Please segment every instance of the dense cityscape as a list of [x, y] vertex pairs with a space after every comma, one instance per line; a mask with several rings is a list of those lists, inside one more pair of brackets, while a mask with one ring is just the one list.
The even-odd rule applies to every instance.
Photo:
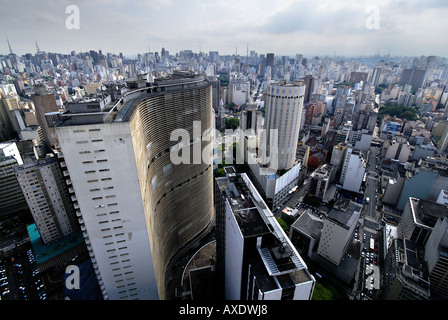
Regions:
[[379, 53], [367, 56], [309, 55], [298, 53], [292, 56], [254, 50], [248, 45], [232, 54], [188, 49], [173, 52], [163, 49], [130, 55], [93, 50], [48, 53], [36, 40], [27, 54], [15, 54], [12, 39], [6, 39], [10, 51], [0, 55], [0, 300], [174, 300], [178, 301], [267, 300], [445, 300], [448, 296], [448, 59], [437, 55], [401, 56]]

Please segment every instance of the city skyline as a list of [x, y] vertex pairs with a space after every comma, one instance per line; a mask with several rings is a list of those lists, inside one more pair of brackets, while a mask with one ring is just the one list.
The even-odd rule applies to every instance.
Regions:
[[[136, 4], [126, 0], [96, 1], [40, 1], [38, 7], [31, 0], [11, 1], [7, 0], [4, 4], [7, 9], [0, 14], [0, 27], [3, 31], [4, 40], [0, 42], [0, 53], [9, 54], [8, 39], [14, 53], [20, 55], [36, 51], [35, 40], [39, 45], [40, 49], [47, 52], [69, 53], [73, 50], [78, 51], [100, 50], [104, 52], [121, 53], [128, 56], [151, 51], [160, 51], [162, 47], [171, 52], [177, 52], [187, 49], [197, 52], [217, 51], [221, 54], [238, 54], [245, 57], [247, 49], [262, 53], [273, 52], [279, 55], [293, 55], [300, 53], [307, 55], [322, 55], [369, 56], [377, 54], [399, 56], [444, 55], [448, 48], [448, 43], [440, 39], [438, 31], [446, 28], [448, 24], [443, 18], [448, 10], [448, 5], [442, 1], [381, 1], [373, 3], [369, 1], [340, 1], [336, 4], [328, 1], [308, 2], [291, 0], [275, 2], [263, 1], [193, 1], [161, 0], [143, 1]], [[70, 30], [66, 24], [73, 12], [65, 10], [74, 4], [79, 10], [79, 26]]]

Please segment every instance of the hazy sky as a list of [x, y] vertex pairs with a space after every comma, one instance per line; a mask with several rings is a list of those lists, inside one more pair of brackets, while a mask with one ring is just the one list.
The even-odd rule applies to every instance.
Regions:
[[[9, 54], [6, 38], [10, 41], [13, 51], [19, 55], [36, 52], [35, 39], [42, 51], [65, 53], [100, 49], [104, 52], [122, 53], [128, 55], [150, 51], [160, 51], [162, 47], [174, 53], [184, 49], [207, 52], [214, 50], [222, 54], [234, 54], [237, 49], [239, 55], [246, 55], [246, 46], [259, 53], [273, 52], [277, 55], [294, 55], [298, 53], [310, 55], [373, 55], [378, 51], [383, 54], [415, 56], [426, 55], [448, 56], [448, 0], [340, 0], [334, 1], [312, 0], [118, 0], [1, 0], [0, 25], [3, 39], [0, 43], [0, 53]], [[79, 9], [79, 29], [68, 29], [65, 22], [70, 15], [65, 9], [70, 5], [76, 5]], [[366, 21], [375, 22], [379, 29], [366, 27]], [[375, 11], [368, 10], [373, 4]], [[372, 20], [376, 16], [380, 19]]]

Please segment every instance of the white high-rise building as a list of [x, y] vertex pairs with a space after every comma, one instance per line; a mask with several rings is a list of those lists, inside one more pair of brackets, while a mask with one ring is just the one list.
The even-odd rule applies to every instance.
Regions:
[[[192, 162], [193, 152], [186, 163], [177, 164], [171, 161], [171, 150], [175, 149], [184, 154], [183, 149], [210, 150], [210, 137], [202, 132], [212, 128], [212, 85], [202, 77], [186, 72], [178, 72], [172, 76], [148, 82], [141, 77], [127, 81], [128, 91], [120, 100], [105, 104], [101, 101], [83, 101], [68, 106], [69, 111], [62, 115], [62, 122], [56, 126], [57, 135], [76, 196], [75, 206], [104, 298], [111, 300], [136, 299], [142, 300], [157, 299], [168, 299], [173, 293], [168, 290], [169, 277], [193, 240], [199, 240], [211, 226], [213, 215], [213, 165], [204, 161]], [[170, 135], [175, 129], [185, 129], [193, 140], [179, 148], [179, 140], [172, 141]], [[202, 130], [198, 133], [193, 132], [193, 122], [200, 122]]]
[[228, 300], [311, 300], [315, 284], [315, 280], [299, 253], [281, 227], [257, 190], [245, 173], [237, 174], [232, 166], [225, 168], [226, 177], [215, 178], [216, 191], [215, 198], [217, 211], [216, 216], [217, 241], [216, 245], [217, 259], [217, 267], [220, 272], [219, 286], [224, 292], [224, 298]]
[[[266, 132], [265, 151], [262, 156], [273, 158], [271, 157], [276, 157], [279, 170], [292, 168], [295, 163], [296, 152], [302, 116], [305, 90], [304, 82], [299, 80], [289, 83], [285, 81], [268, 83], [266, 94], [265, 128]], [[271, 146], [272, 129], [277, 130], [277, 144]], [[269, 162], [264, 158], [263, 163]], [[274, 144], [276, 140], [272, 140]]]

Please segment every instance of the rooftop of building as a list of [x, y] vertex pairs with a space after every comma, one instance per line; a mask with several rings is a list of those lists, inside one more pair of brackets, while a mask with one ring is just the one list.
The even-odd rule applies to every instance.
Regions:
[[190, 292], [191, 296], [191, 299], [200, 300], [211, 300], [216, 298], [216, 275], [214, 272], [214, 267], [216, 263], [216, 240], [210, 242], [202, 247], [198, 251], [190, 260], [185, 268], [182, 279], [183, 292]]
[[432, 228], [435, 224], [438, 218], [444, 218], [448, 217], [448, 207], [445, 205], [430, 201], [411, 197], [410, 196], [409, 200], [412, 205], [414, 216], [418, 223], [425, 225], [427, 225]]
[[424, 272], [424, 266], [423, 261], [420, 260], [417, 254], [416, 244], [410, 240], [398, 238], [396, 241], [396, 258], [398, 270], [398, 278], [404, 283], [415, 290], [420, 292], [429, 297], [429, 278], [426, 272]]
[[312, 177], [329, 178], [330, 172], [332, 165], [328, 164], [324, 164], [315, 170], [311, 175]]
[[126, 80], [126, 89], [120, 86], [73, 100], [68, 103], [66, 112], [61, 113], [61, 119], [56, 126], [66, 126], [88, 124], [95, 124], [117, 122], [124, 122], [129, 120], [139, 101], [148, 97], [160, 94], [164, 94], [170, 91], [192, 88], [204, 83], [208, 83], [204, 77], [188, 71], [174, 71], [169, 75], [155, 79], [151, 76], [147, 74], [137, 76]]
[[27, 230], [36, 260], [37, 264], [42, 263], [61, 254], [65, 251], [80, 244], [84, 243], [84, 238], [82, 235], [82, 231], [79, 230], [72, 233], [52, 242], [47, 244], [43, 244], [39, 232], [35, 223], [34, 223], [27, 226]]
[[313, 239], [317, 239], [319, 236], [323, 227], [323, 220], [316, 216], [310, 212], [304, 211], [295, 221], [292, 225], [293, 228], [298, 230], [302, 233], [308, 236]]
[[52, 156], [48, 156], [45, 158], [40, 158], [33, 162], [25, 163], [14, 168], [15, 171], [20, 171], [20, 170], [37, 168], [43, 166], [51, 164], [56, 162], [55, 158]]
[[336, 202], [332, 210], [331, 209], [326, 218], [332, 221], [344, 228], [349, 229], [353, 224], [357, 222], [358, 213], [360, 213], [362, 206], [354, 202], [347, 198], [341, 197]]

